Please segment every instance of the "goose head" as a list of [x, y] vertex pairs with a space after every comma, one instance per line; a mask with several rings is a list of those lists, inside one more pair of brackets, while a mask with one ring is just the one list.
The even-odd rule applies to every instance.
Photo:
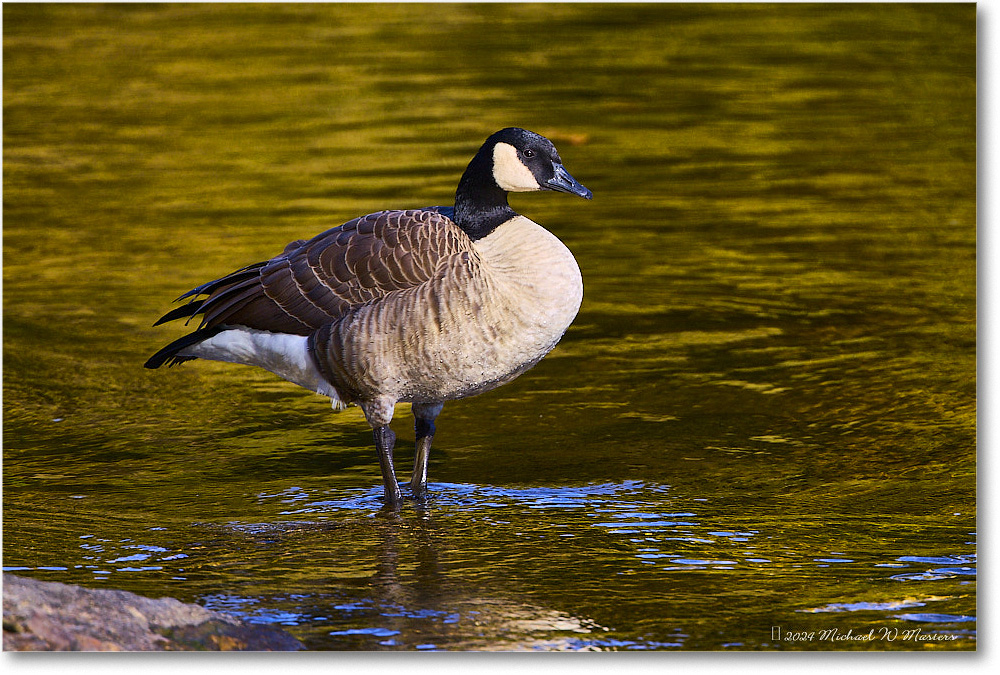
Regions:
[[505, 128], [491, 135], [475, 155], [462, 177], [456, 194], [455, 221], [474, 240], [486, 235], [502, 223], [517, 215], [507, 204], [507, 194], [511, 192], [528, 192], [550, 190], [572, 194], [588, 199], [592, 199], [592, 192], [580, 183], [566, 170], [554, 145], [545, 136], [520, 128]]
[[551, 141], [540, 135], [520, 128], [507, 128], [496, 133], [488, 139], [484, 147], [492, 146], [492, 175], [497, 185], [507, 192], [525, 192], [545, 190], [561, 191], [588, 199], [592, 199], [592, 192], [573, 178], [564, 167], [557, 151]]

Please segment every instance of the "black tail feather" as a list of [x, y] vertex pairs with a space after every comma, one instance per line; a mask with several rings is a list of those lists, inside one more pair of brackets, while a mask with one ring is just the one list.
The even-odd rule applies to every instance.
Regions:
[[198, 358], [193, 356], [178, 356], [179, 352], [186, 348], [199, 343], [213, 336], [226, 329], [223, 325], [207, 329], [199, 330], [184, 336], [168, 344], [153, 355], [145, 362], [144, 367], [151, 369], [155, 369], [165, 364], [171, 366]]
[[188, 321], [195, 316], [203, 311], [201, 308], [205, 300], [192, 300], [184, 305], [174, 309], [164, 315], [153, 324], [153, 327], [169, 321], [182, 318], [188, 318]]
[[176, 301], [180, 301], [189, 297], [206, 294], [210, 294], [219, 288], [242, 281], [259, 276], [261, 268], [268, 264], [271, 261], [265, 261], [252, 264], [238, 270], [218, 279], [206, 283], [194, 288], [178, 297]]
[[206, 308], [204, 316], [199, 329], [220, 316], [227, 316], [234, 310], [241, 308], [255, 299], [259, 294], [259, 287], [255, 282], [236, 284], [227, 288], [217, 295], [211, 298], [211, 307]]
[[[212, 299], [212, 305], [216, 306], [220, 298], [226, 303], [230, 303], [233, 296], [245, 293], [247, 283], [259, 277], [261, 269], [272, 261], [263, 261], [246, 266], [223, 277], [198, 286], [180, 296], [177, 301], [192, 298], [189, 302], [168, 312], [155, 322], [154, 326], [185, 317], [189, 321], [196, 316], [206, 311], [206, 302]], [[213, 336], [225, 329], [222, 325], [204, 328], [204, 322], [193, 332], [170, 343], [151, 356], [144, 364], [145, 368], [155, 369], [165, 365], [171, 366], [198, 358], [193, 356], [180, 356], [179, 352]], [[198, 295], [210, 295], [222, 289], [222, 294], [216, 298], [194, 299]]]

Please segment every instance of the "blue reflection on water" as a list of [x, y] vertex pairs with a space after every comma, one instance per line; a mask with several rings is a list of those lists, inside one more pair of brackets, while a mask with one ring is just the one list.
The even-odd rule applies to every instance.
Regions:
[[[894, 575], [889, 578], [898, 581], [931, 581], [968, 576], [976, 576], [977, 571], [975, 566], [977, 559], [977, 554], [958, 554], [943, 556], [903, 556], [896, 559], [902, 563], [919, 563], [936, 566], [925, 570]], [[946, 567], [939, 567], [935, 565], [949, 565]]]
[[949, 623], [972, 622], [976, 621], [976, 617], [964, 615], [938, 614], [927, 613], [917, 613], [913, 614], [893, 615], [897, 618], [902, 620], [931, 623]]
[[[596, 512], [603, 512], [599, 507], [610, 503], [619, 508], [635, 508], [635, 501], [622, 499], [645, 493], [666, 493], [669, 487], [640, 481], [625, 481], [621, 483], [606, 483], [581, 486], [512, 488], [484, 485], [445, 483], [433, 483], [429, 485], [428, 505], [433, 508], [459, 507], [464, 510], [502, 508], [514, 505], [534, 509], [576, 509], [593, 506]], [[333, 512], [342, 510], [378, 512], [383, 506], [383, 491], [381, 487], [373, 487], [360, 494], [356, 493], [342, 497], [308, 502], [297, 508], [282, 511], [281, 515]], [[283, 503], [295, 504], [309, 499], [310, 495], [298, 488], [291, 488], [276, 494], [262, 494], [257, 497], [261, 500], [280, 498]], [[695, 515], [691, 513], [665, 514], [635, 512], [636, 519], [661, 518], [665, 515], [684, 516]], [[627, 518], [630, 514], [620, 514], [613, 517]]]
[[[250, 623], [261, 624], [278, 624], [288, 626], [293, 626], [315, 620], [315, 618], [298, 612], [277, 609], [263, 605], [262, 600], [254, 597], [232, 595], [228, 594], [213, 594], [202, 597], [202, 605], [210, 610], [224, 612], [242, 618]], [[272, 597], [271, 601], [277, 600]]]
[[378, 627], [364, 628], [350, 629], [335, 631], [330, 631], [328, 635], [337, 636], [362, 635], [370, 635], [378, 637], [388, 637], [400, 634], [401, 631]]

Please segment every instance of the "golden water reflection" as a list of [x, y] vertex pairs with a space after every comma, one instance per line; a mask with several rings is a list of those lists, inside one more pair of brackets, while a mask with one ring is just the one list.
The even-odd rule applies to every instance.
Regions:
[[[975, 646], [976, 256], [975, 5], [441, 5], [180, 5], [4, 5], [4, 565], [22, 574], [183, 598], [283, 625], [317, 649], [969, 649]], [[333, 416], [324, 400], [250, 369], [203, 362], [151, 374], [141, 362], [182, 328], [150, 326], [171, 299], [197, 284], [280, 251], [285, 244], [376, 209], [449, 203], [464, 164], [489, 132], [515, 123], [551, 136], [574, 175], [594, 190], [594, 201], [570, 210], [558, 195], [513, 195], [512, 205], [561, 236], [579, 260], [585, 280], [584, 307], [560, 346], [530, 373], [496, 392], [445, 407], [431, 460], [431, 503], [389, 520], [381, 513], [369, 433], [357, 409]], [[772, 626], [808, 630], [918, 627], [955, 638], [940, 642], [795, 643], [773, 638]], [[406, 470], [414, 434], [401, 407], [399, 463]]]

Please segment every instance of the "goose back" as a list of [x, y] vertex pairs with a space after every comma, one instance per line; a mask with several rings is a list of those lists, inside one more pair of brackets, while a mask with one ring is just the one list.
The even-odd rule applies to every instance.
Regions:
[[424, 209], [378, 212], [358, 218], [326, 231], [307, 241], [291, 242], [282, 253], [271, 260], [246, 267], [222, 278], [194, 289], [181, 298], [206, 294], [206, 298], [192, 301], [163, 317], [159, 322], [204, 314], [199, 330], [205, 330], [225, 325], [237, 325], [264, 331], [306, 335], [354, 308], [392, 293], [419, 285], [432, 279], [451, 256], [470, 247], [468, 239], [449, 217], [449, 207], [430, 207]]

